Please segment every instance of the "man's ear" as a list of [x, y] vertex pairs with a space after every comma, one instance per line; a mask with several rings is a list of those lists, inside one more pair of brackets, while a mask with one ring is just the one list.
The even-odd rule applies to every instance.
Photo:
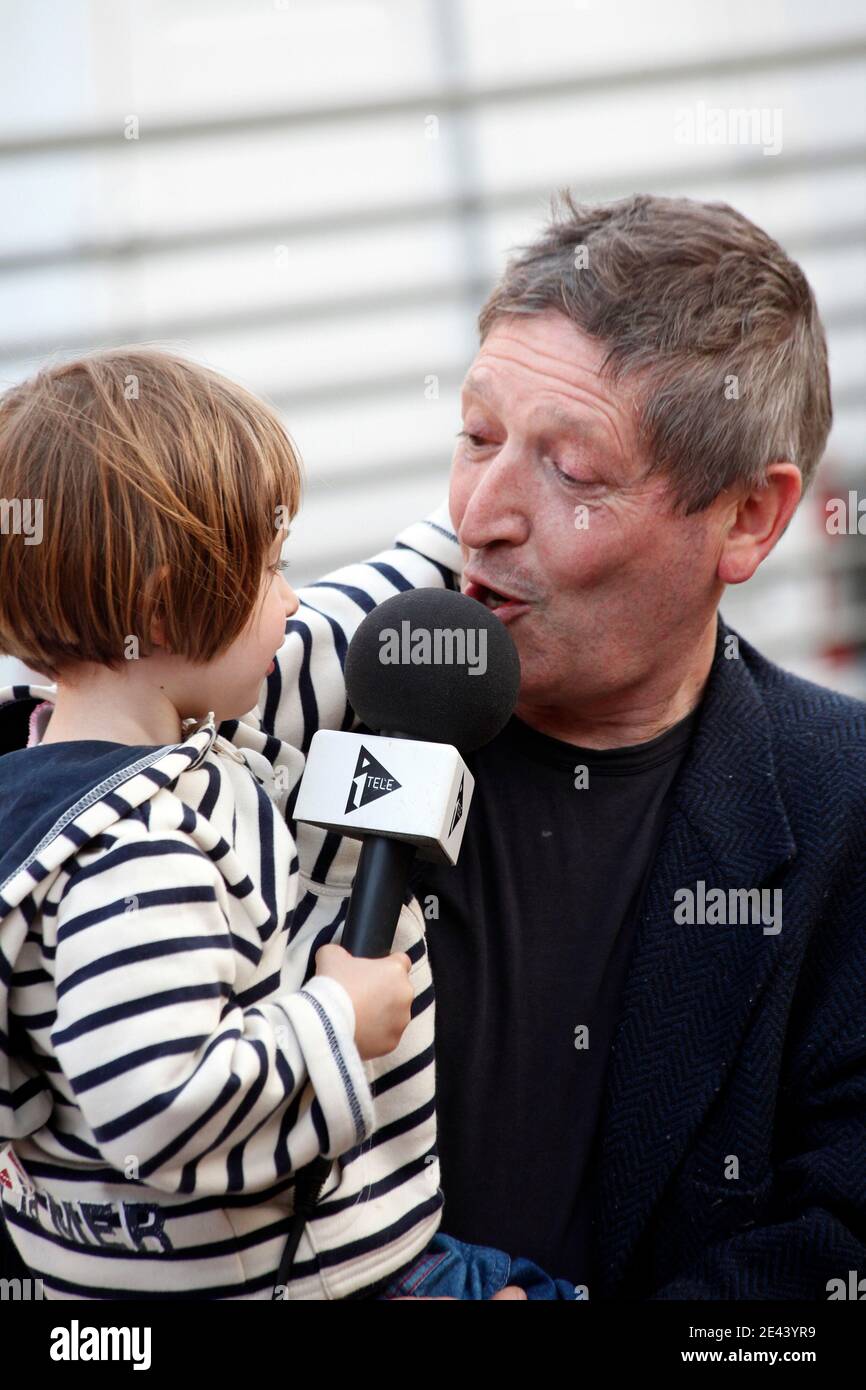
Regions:
[[793, 463], [781, 461], [768, 465], [765, 484], [739, 497], [720, 552], [717, 572], [719, 580], [726, 585], [740, 583], [749, 579], [780, 538], [792, 517], [802, 493], [802, 478], [799, 468]]

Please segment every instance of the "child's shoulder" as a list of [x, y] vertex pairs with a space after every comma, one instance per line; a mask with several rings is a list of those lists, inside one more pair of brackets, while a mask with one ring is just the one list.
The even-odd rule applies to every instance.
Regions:
[[223, 757], [225, 771], [232, 777], [231, 763], [245, 767], [264, 789], [284, 817], [287, 806], [303, 775], [305, 758], [301, 750], [263, 730], [258, 712], [254, 710], [241, 718], [224, 721], [220, 724], [210, 752], [211, 759]]
[[[127, 805], [124, 785], [111, 794], [118, 813], [98, 834], [88, 837], [67, 860], [50, 897], [69, 900], [68, 911], [74, 915], [150, 909], [176, 913], [185, 920], [202, 912], [202, 904], [214, 902], [231, 925], [237, 940], [249, 938], [257, 952], [294, 907], [298, 897], [298, 875], [294, 841], [282, 815], [254, 769], [215, 739], [200, 760], [153, 788], [150, 794]], [[144, 772], [163, 781], [159, 762]]]
[[[160, 748], [85, 741], [24, 746], [28, 715], [37, 692], [15, 688], [7, 702], [0, 699], [0, 726], [6, 727], [8, 752], [0, 757], [0, 919], [34, 892], [49, 892], [49, 880], [76, 875], [83, 866], [94, 879], [114, 863], [152, 858], [154, 873], [162, 872], [177, 854], [197, 852], [209, 858], [231, 882], [245, 874], [244, 864], [261, 865], [265, 877], [283, 881], [293, 873], [295, 849], [285, 809], [303, 771], [303, 754], [260, 730], [254, 717], [222, 724], [218, 733], [212, 714], [186, 733], [181, 743]], [[2, 717], [21, 711], [23, 716], [13, 728], [2, 724]], [[161, 847], [170, 856], [158, 861]]]

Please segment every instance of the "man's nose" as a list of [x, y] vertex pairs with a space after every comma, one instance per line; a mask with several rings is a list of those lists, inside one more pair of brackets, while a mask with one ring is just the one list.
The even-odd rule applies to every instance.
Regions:
[[472, 550], [479, 550], [498, 541], [518, 545], [525, 543], [529, 534], [527, 463], [516, 450], [506, 444], [493, 460], [478, 470], [477, 479], [468, 497], [458, 535], [460, 543]]

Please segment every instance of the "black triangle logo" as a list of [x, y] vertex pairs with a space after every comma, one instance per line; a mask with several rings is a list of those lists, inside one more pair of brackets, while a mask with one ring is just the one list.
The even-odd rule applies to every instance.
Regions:
[[450, 837], [463, 815], [463, 800], [465, 773], [461, 778], [461, 782], [458, 792], [457, 799], [450, 827], [448, 833]]
[[350, 788], [345, 813], [359, 809], [369, 803], [400, 788], [401, 785], [362, 744]]

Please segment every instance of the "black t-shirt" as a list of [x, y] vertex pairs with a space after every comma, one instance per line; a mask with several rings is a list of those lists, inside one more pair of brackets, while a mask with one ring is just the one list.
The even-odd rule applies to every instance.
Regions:
[[466, 759], [477, 780], [460, 858], [454, 869], [417, 860], [411, 882], [425, 912], [435, 991], [439, 1151], [445, 1203], [442, 1230], [456, 1238], [532, 1258], [553, 1276], [591, 1285], [594, 1266], [592, 1227], [596, 1173], [594, 1151], [608, 1055], [643, 896], [669, 805], [670, 792], [698, 718], [698, 710], [649, 743], [607, 750], [586, 749], [548, 737], [514, 717], [495, 740]]

